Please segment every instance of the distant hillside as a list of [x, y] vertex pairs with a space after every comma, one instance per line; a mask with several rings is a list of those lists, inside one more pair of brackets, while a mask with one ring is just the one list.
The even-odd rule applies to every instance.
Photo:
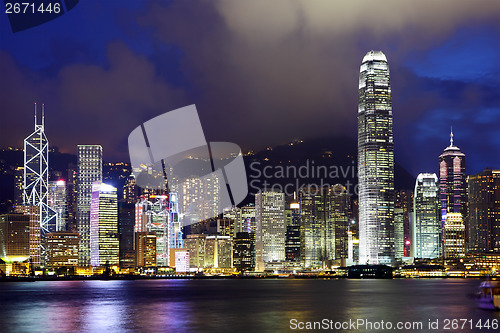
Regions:
[[[341, 184], [350, 188], [353, 193], [357, 182], [357, 141], [344, 137], [332, 137], [305, 141], [299, 141], [265, 150], [245, 157], [250, 193], [256, 193], [259, 189], [269, 188], [274, 185], [276, 189], [282, 188], [285, 192], [289, 192], [308, 184], [325, 185]], [[415, 181], [412, 175], [396, 162], [395, 167], [395, 189], [413, 189]]]

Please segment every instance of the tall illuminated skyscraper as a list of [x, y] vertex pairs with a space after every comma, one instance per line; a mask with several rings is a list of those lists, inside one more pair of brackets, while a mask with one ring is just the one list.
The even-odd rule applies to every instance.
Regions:
[[364, 264], [394, 264], [394, 169], [391, 90], [389, 69], [386, 57], [381, 51], [370, 51], [364, 57], [360, 68], [359, 83], [358, 128], [359, 223], [359, 263]]
[[261, 271], [265, 269], [265, 263], [269, 262], [285, 260], [285, 200], [284, 193], [274, 192], [260, 192], [255, 195], [256, 217], [256, 260], [257, 270]]
[[43, 265], [45, 254], [44, 247], [45, 234], [51, 232], [56, 231], [57, 219], [57, 213], [49, 206], [48, 199], [48, 186], [49, 164], [49, 143], [44, 131], [44, 107], [42, 104], [42, 117], [40, 125], [37, 120], [37, 107], [35, 103], [34, 121], [35, 127], [35, 131], [24, 140], [24, 170], [23, 206], [35, 206], [39, 207], [41, 246], [41, 252], [40, 263]]
[[82, 266], [90, 266], [90, 210], [92, 190], [92, 184], [96, 181], [102, 181], [102, 147], [99, 145], [78, 145], [78, 169], [77, 192], [77, 227], [79, 235], [79, 264]]
[[102, 266], [106, 264], [113, 265], [119, 265], [119, 249], [118, 226], [118, 214], [117, 189], [113, 186], [97, 181], [93, 183], [92, 192], [90, 214], [90, 254], [92, 266]]
[[419, 258], [436, 258], [441, 256], [441, 239], [442, 229], [439, 211], [439, 194], [438, 179], [436, 174], [422, 173], [418, 175], [415, 186], [414, 199], [414, 206], [413, 233], [414, 239], [412, 243], [414, 247], [413, 256]]

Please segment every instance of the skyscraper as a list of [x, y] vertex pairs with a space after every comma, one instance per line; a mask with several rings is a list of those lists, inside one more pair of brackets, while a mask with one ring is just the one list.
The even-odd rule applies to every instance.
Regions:
[[467, 204], [466, 195], [465, 157], [465, 154], [461, 152], [461, 150], [453, 144], [453, 131], [450, 134], [450, 144], [439, 157], [439, 181], [440, 191], [441, 213], [441, 220], [443, 225], [444, 225], [447, 213], [461, 213], [463, 221], [466, 221]]
[[500, 170], [492, 170], [488, 168], [478, 174], [469, 176], [467, 180], [468, 184], [468, 240], [469, 250], [476, 252], [500, 251]]
[[92, 184], [96, 181], [102, 181], [102, 147], [99, 145], [78, 145], [78, 170], [77, 193], [77, 227], [79, 235], [79, 264], [82, 266], [90, 266], [90, 210], [92, 190]]
[[463, 217], [461, 213], [447, 213], [446, 216], [445, 223], [443, 229], [444, 238], [443, 247], [444, 258], [447, 260], [452, 259], [456, 259], [465, 256], [465, 226], [463, 221]]
[[284, 193], [274, 192], [260, 192], [255, 195], [256, 211], [256, 263], [257, 267], [256, 270], [261, 271], [265, 269], [265, 263], [276, 261], [284, 261], [285, 257], [285, 200]]
[[57, 181], [50, 181], [48, 189], [48, 204], [57, 215], [57, 223], [56, 227], [54, 231], [66, 231], [67, 229], [68, 212], [66, 184], [65, 180], [59, 180]]
[[359, 221], [359, 252], [361, 264], [393, 264], [394, 260], [394, 169], [391, 90], [389, 69], [386, 57], [381, 51], [370, 51], [364, 57], [361, 65], [359, 79], [358, 132]]
[[48, 155], [49, 147], [49, 143], [44, 131], [44, 105], [42, 105], [42, 117], [40, 125], [37, 120], [37, 107], [35, 102], [35, 110], [34, 117], [35, 131], [24, 140], [24, 179], [23, 206], [38, 206], [39, 210], [41, 241], [41, 264], [43, 264], [45, 255], [44, 244], [45, 234], [49, 232], [56, 231], [57, 215], [54, 211], [48, 204], [48, 186], [49, 164]]
[[439, 196], [438, 179], [436, 174], [422, 173], [418, 175], [415, 186], [414, 199], [413, 240], [413, 256], [419, 258], [436, 258], [441, 256], [441, 238], [442, 228], [439, 213]]
[[106, 264], [115, 265], [119, 265], [119, 248], [118, 225], [118, 216], [117, 189], [113, 186], [96, 181], [93, 185], [92, 192], [90, 214], [90, 254], [92, 266], [102, 266]]

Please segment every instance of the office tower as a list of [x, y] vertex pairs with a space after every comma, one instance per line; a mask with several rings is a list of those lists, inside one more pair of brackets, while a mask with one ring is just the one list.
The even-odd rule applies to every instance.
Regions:
[[241, 207], [241, 231], [244, 232], [251, 232], [255, 233], [256, 229], [256, 212], [255, 205], [252, 203]]
[[[287, 211], [287, 215], [290, 214], [289, 218], [290, 222], [287, 222], [286, 228], [285, 241], [285, 260], [289, 262], [301, 262], [301, 226], [300, 203], [295, 199], [290, 205], [290, 209]], [[288, 215], [287, 218], [288, 221]]]
[[77, 229], [80, 237], [79, 244], [79, 266], [89, 266], [91, 258], [90, 253], [90, 212], [92, 189], [92, 184], [97, 181], [102, 181], [102, 147], [99, 145], [78, 145], [78, 169], [77, 192]]
[[74, 164], [70, 164], [70, 165], [67, 171], [66, 194], [67, 196], [66, 200], [67, 204], [67, 223], [66, 230], [72, 232], [77, 232], [78, 229], [77, 226], [77, 168]]
[[118, 226], [118, 216], [117, 193], [117, 189], [113, 186], [97, 181], [93, 183], [90, 210], [90, 254], [92, 266], [115, 265], [119, 265], [119, 249]]
[[440, 216], [439, 195], [439, 189], [438, 178], [436, 174], [422, 173], [417, 176], [414, 194], [413, 242], [413, 256], [417, 258], [428, 258], [433, 259], [441, 256], [441, 241], [442, 229]]
[[49, 181], [48, 192], [48, 203], [57, 216], [57, 222], [56, 227], [54, 231], [67, 231], [68, 210], [67, 199], [66, 186], [66, 182], [63, 180], [59, 180], [57, 181]]
[[334, 238], [334, 259], [338, 260], [341, 259], [347, 259], [348, 255], [348, 238], [349, 222], [348, 218], [349, 210], [349, 196], [345, 187], [338, 184], [328, 189], [327, 206], [328, 217], [327, 220], [327, 225], [330, 229], [329, 233], [325, 235]]
[[469, 250], [475, 252], [488, 252], [492, 251], [496, 252], [500, 251], [500, 170], [492, 170], [488, 168], [478, 174], [469, 176], [467, 180], [468, 184], [468, 234]]
[[255, 269], [255, 234], [246, 232], [237, 232], [233, 242], [233, 265], [239, 272], [252, 271]]
[[370, 51], [364, 57], [360, 68], [359, 83], [358, 126], [358, 161], [359, 205], [359, 259], [361, 264], [393, 264], [394, 260], [394, 158], [391, 91], [389, 69], [386, 57], [381, 51]]
[[41, 264], [43, 264], [45, 252], [44, 245], [45, 234], [56, 230], [57, 218], [57, 214], [48, 206], [48, 186], [49, 164], [48, 156], [49, 148], [49, 143], [44, 131], [44, 105], [42, 105], [42, 116], [41, 123], [38, 125], [37, 116], [37, 108], [35, 103], [35, 112], [34, 116], [35, 131], [24, 140], [24, 179], [23, 206], [38, 206], [39, 210], [41, 241]]
[[255, 195], [256, 217], [256, 263], [258, 271], [264, 271], [266, 262], [283, 261], [285, 258], [285, 215], [284, 211], [285, 207], [285, 200], [284, 193], [274, 192], [260, 192]]
[[412, 244], [411, 238], [410, 221], [413, 210], [413, 191], [407, 190], [400, 190], [395, 192], [394, 215], [394, 220], [395, 254], [395, 258], [400, 259], [404, 257], [410, 257], [411, 244]]
[[190, 255], [190, 267], [202, 269], [205, 265], [205, 245], [206, 235], [198, 234], [189, 234], [184, 241], [185, 248], [189, 249]]
[[5, 214], [0, 216], [0, 259], [7, 263], [19, 262], [23, 262], [29, 259], [30, 255], [30, 218], [28, 215], [20, 214]]
[[79, 242], [78, 233], [60, 231], [47, 234], [46, 242], [47, 246], [47, 266], [54, 268], [78, 266], [78, 250]]
[[157, 255], [157, 266], [162, 267], [168, 267], [171, 256], [171, 249], [183, 248], [182, 229], [182, 224], [178, 217], [177, 204], [177, 196], [174, 192], [167, 195], [151, 195], [149, 200], [143, 198], [135, 204], [135, 223], [134, 232], [155, 232], [157, 237], [157, 243], [156, 247]]
[[156, 256], [156, 234], [153, 232], [136, 232], [135, 235], [135, 267], [154, 267], [157, 265]]
[[304, 187], [299, 193], [300, 208], [301, 218], [300, 216], [301, 234], [301, 254], [304, 267], [309, 268], [315, 268], [322, 267], [326, 258], [326, 251], [325, 236], [326, 224], [325, 199], [323, 189], [316, 187]]
[[231, 268], [233, 263], [232, 242], [230, 236], [218, 236], [215, 235], [211, 236], [206, 236], [205, 241], [205, 256], [204, 263], [205, 267], [214, 268]]
[[458, 147], [454, 146], [453, 141], [453, 131], [450, 134], [450, 144], [439, 157], [439, 173], [440, 191], [441, 213], [441, 220], [443, 225], [444, 225], [447, 213], [458, 213], [462, 214], [463, 221], [466, 221], [467, 200], [466, 195], [465, 157]]
[[42, 254], [41, 239], [40, 206], [16, 206], [14, 213], [18, 214], [22, 214], [29, 217], [29, 228], [30, 232], [29, 239], [29, 246], [30, 256], [29, 254], [30, 265], [35, 268], [40, 266], [42, 262], [41, 261]]
[[123, 189], [123, 197], [126, 203], [131, 204], [135, 204], [139, 199], [139, 188], [136, 184], [134, 175], [130, 175], [127, 179]]
[[[120, 268], [131, 268], [135, 267], [134, 235], [135, 217], [135, 205], [120, 201], [118, 204], [118, 224], [119, 240], [120, 262]], [[155, 248], [155, 256], [156, 254], [156, 246]]]
[[463, 215], [460, 213], [447, 213], [446, 216], [443, 233], [444, 235], [444, 241], [443, 245], [444, 253], [444, 257], [446, 260], [450, 259], [454, 259], [464, 257], [465, 253], [465, 226], [463, 220]]
[[305, 187], [299, 192], [300, 210], [300, 225], [301, 247], [300, 253], [304, 267], [309, 268], [330, 266], [333, 260], [347, 259], [348, 241], [347, 237], [348, 225], [348, 197], [345, 187], [336, 184], [335, 186], [320, 188], [313, 186], [309, 187]]
[[24, 167], [20, 166], [21, 167], [17, 167], [14, 171], [14, 206], [23, 205], [23, 201], [24, 179]]

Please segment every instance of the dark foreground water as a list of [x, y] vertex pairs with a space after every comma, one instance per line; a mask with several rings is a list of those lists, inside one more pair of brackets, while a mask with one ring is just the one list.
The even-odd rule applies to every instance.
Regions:
[[[489, 325], [500, 321], [500, 313], [477, 309], [472, 296], [479, 284], [478, 280], [445, 279], [417, 280], [306, 280], [279, 279], [275, 280], [148, 280], [126, 281], [63, 281], [0, 283], [0, 332], [232, 332], [274, 332], [305, 331], [298, 328], [320, 322], [331, 331], [358, 332], [399, 332], [497, 332], [494, 326], [477, 328], [478, 321], [482, 327], [489, 318]], [[400, 322], [407, 325], [423, 325], [406, 330], [395, 327]], [[429, 330], [429, 320], [438, 325]], [[344, 330], [335, 330], [336, 321], [338, 329], [343, 322]], [[362, 323], [372, 322], [371, 329]], [[361, 323], [354, 328], [352, 322]], [[392, 325], [392, 329], [387, 329], [388, 322]], [[459, 326], [453, 326], [453, 319]]]

